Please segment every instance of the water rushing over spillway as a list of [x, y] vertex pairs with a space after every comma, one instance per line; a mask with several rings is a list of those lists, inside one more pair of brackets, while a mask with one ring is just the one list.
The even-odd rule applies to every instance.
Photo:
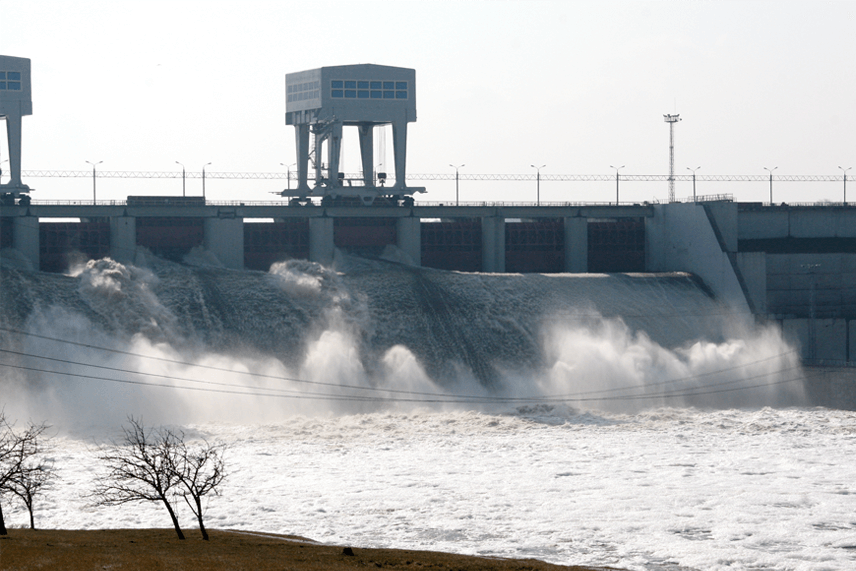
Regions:
[[698, 280], [687, 274], [589, 275], [470, 274], [423, 269], [386, 261], [341, 256], [333, 270], [304, 260], [275, 264], [269, 272], [232, 271], [205, 265], [177, 264], [142, 254], [137, 265], [123, 265], [108, 259], [89, 262], [64, 275], [2, 270], [2, 319], [6, 385], [31, 396], [40, 392], [39, 403], [72, 401], [94, 413], [108, 394], [111, 411], [124, 401], [123, 414], [147, 412], [167, 419], [172, 402], [182, 419], [269, 418], [298, 410], [364, 411], [391, 404], [459, 404], [479, 406], [516, 399], [625, 410], [661, 405], [752, 406], [800, 403], [802, 393], [797, 356], [775, 331], [754, 326], [750, 317], [715, 299]]

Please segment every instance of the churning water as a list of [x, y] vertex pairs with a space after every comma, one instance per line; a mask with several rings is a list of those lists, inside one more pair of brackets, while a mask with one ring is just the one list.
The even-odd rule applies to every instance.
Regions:
[[[192, 434], [231, 442], [232, 479], [207, 512], [213, 526], [303, 534], [324, 541], [540, 558], [555, 562], [645, 568], [846, 569], [855, 562], [856, 529], [852, 413], [805, 408], [798, 356], [775, 329], [759, 327], [716, 300], [689, 275], [488, 275], [436, 271], [343, 256], [334, 270], [304, 261], [276, 265], [267, 273], [229, 271], [213, 267], [181, 265], [143, 256], [133, 266], [100, 259], [63, 276], [3, 270], [0, 387], [7, 417], [48, 421], [59, 429], [56, 463], [62, 477], [36, 516], [43, 527], [165, 527], [158, 508], [94, 509], [82, 499], [97, 469], [90, 443], [113, 432], [131, 414], [149, 423], [179, 425]], [[15, 507], [6, 520], [24, 517]]]

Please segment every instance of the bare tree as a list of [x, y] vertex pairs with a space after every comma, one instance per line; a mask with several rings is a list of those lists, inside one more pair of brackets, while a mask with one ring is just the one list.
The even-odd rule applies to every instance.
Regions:
[[184, 432], [178, 436], [179, 447], [178, 464], [174, 466], [175, 474], [183, 489], [180, 494], [196, 517], [198, 521], [203, 540], [209, 540], [209, 536], [205, 528], [203, 520], [203, 499], [208, 495], [218, 495], [220, 485], [226, 477], [224, 455], [226, 448], [225, 444], [211, 444], [203, 439], [200, 444], [191, 447], [185, 443]]
[[5, 524], [2, 508], [2, 497], [8, 483], [17, 472], [19, 468], [15, 452], [16, 448], [14, 434], [7, 422], [3, 411], [0, 411], [0, 536], [4, 536], [8, 534]]
[[[53, 470], [48, 468], [46, 461], [38, 456], [43, 452], [42, 437], [45, 431], [50, 427], [46, 424], [30, 424], [27, 429], [17, 433], [6, 418], [4, 413], [0, 410], [0, 500], [4, 492], [10, 492], [22, 497], [21, 493], [28, 497], [25, 501], [30, 514], [31, 527], [34, 527], [33, 508], [33, 498], [48, 485], [53, 475]], [[0, 503], [0, 535], [8, 535], [2, 511], [2, 503]], [[28, 492], [21, 487], [22, 483], [26, 483]]]
[[51, 487], [55, 478], [55, 471], [52, 463], [42, 455], [29, 457], [24, 460], [18, 473], [10, 482], [11, 491], [21, 499], [28, 509], [31, 529], [35, 529], [34, 510], [34, 499], [45, 490]]
[[123, 437], [121, 441], [102, 448], [98, 458], [107, 466], [108, 474], [97, 484], [93, 494], [96, 505], [117, 506], [135, 502], [161, 502], [167, 510], [180, 540], [185, 539], [171, 501], [177, 494], [177, 488], [180, 484], [175, 468], [181, 465], [180, 457], [182, 445], [177, 435], [167, 430], [147, 430], [140, 419], [129, 417], [128, 427], [123, 427]]

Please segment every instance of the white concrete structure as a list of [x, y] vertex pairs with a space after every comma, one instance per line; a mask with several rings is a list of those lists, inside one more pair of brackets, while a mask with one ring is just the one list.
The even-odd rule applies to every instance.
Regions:
[[736, 239], [725, 239], [714, 225], [714, 216], [709, 217], [702, 203], [674, 203], [654, 206], [654, 217], [646, 219], [647, 260], [646, 270], [653, 272], [687, 271], [698, 275], [717, 297], [730, 304], [740, 313], [750, 314], [749, 300], [744, 289], [737, 265], [729, 256], [728, 243], [733, 241], [736, 250]]
[[0, 56], [0, 117], [5, 119], [7, 137], [9, 153], [9, 170], [10, 180], [5, 184], [0, 184], [0, 196], [15, 198], [30, 191], [29, 187], [23, 184], [21, 178], [21, 150], [22, 120], [23, 116], [32, 114], [32, 105], [30, 59], [8, 56]]
[[588, 273], [588, 219], [584, 217], [564, 217], [565, 245], [565, 271], [571, 273]]
[[[415, 70], [411, 69], [367, 64], [318, 68], [286, 75], [286, 124], [295, 126], [298, 183], [296, 190], [283, 190], [282, 195], [304, 199], [311, 196], [332, 197], [359, 197], [369, 204], [378, 196], [403, 196], [425, 191], [423, 187], [406, 187], [406, 159], [407, 123], [416, 121]], [[373, 136], [374, 126], [392, 125], [395, 164], [394, 185], [385, 186], [385, 175], [375, 172]], [[361, 180], [346, 180], [339, 175], [343, 126], [358, 127], [362, 174]], [[314, 183], [309, 185], [309, 163], [314, 165]], [[321, 157], [326, 143], [326, 163]], [[315, 137], [311, 150], [310, 133]]]
[[214, 254], [217, 258], [227, 269], [241, 270], [244, 266], [244, 243], [243, 220], [239, 218], [216, 218], [210, 217], [204, 219], [204, 245], [207, 250]]
[[124, 263], [133, 262], [136, 257], [136, 218], [128, 216], [110, 217], [111, 246], [110, 251], [111, 257], [115, 260]]
[[408, 258], [414, 265], [421, 266], [421, 219], [414, 217], [402, 217], [397, 220], [397, 246]]

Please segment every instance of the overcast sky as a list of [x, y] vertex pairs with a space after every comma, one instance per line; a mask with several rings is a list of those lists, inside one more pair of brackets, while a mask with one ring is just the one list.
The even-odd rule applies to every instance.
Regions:
[[[700, 166], [699, 174], [767, 174], [763, 167], [778, 167], [775, 174], [841, 175], [839, 168], [856, 165], [856, 2], [790, 1], [376, 1], [168, 0], [0, 0], [0, 54], [31, 58], [34, 114], [23, 120], [23, 170], [85, 170], [98, 160], [105, 171], [180, 171], [177, 160], [196, 173], [209, 161], [208, 172], [274, 172], [295, 161], [293, 128], [285, 126], [284, 74], [324, 66], [369, 63], [415, 68], [418, 120], [409, 127], [407, 173], [453, 173], [450, 163], [466, 164], [461, 173], [535, 173], [530, 164], [543, 165], [542, 174], [610, 174], [610, 166], [626, 165], [621, 174], [668, 174], [669, 128], [662, 115], [678, 112], [683, 120], [675, 126], [675, 174]], [[614, 182], [541, 182], [542, 201], [614, 201]], [[535, 200], [535, 182], [461, 182], [461, 200]], [[181, 194], [181, 179], [142, 182], [98, 178], [98, 199], [122, 199], [128, 194]], [[207, 180], [207, 196], [212, 199], [267, 200], [284, 182]], [[843, 183], [774, 182], [774, 201], [842, 200]], [[35, 199], [91, 198], [91, 179], [26, 178]], [[732, 193], [740, 202], [769, 200], [768, 183], [699, 182], [698, 194]], [[666, 200], [668, 183], [621, 183], [622, 201]], [[344, 171], [359, 171], [357, 137], [346, 128]], [[453, 200], [454, 182], [427, 182], [426, 200]], [[691, 182], [677, 182], [677, 197], [692, 195]], [[187, 179], [187, 194], [201, 194], [201, 180]], [[8, 157], [4, 136], [0, 159]]]

